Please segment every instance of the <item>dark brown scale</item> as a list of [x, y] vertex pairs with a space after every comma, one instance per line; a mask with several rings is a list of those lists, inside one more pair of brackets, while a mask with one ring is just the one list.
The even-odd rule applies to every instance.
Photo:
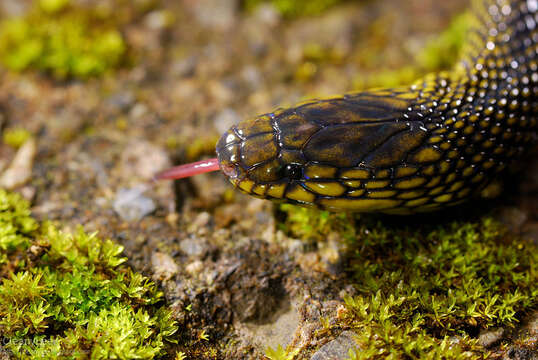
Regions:
[[292, 108], [279, 110], [239, 124], [224, 134], [217, 146], [219, 162], [234, 184], [247, 193], [263, 198], [282, 199], [299, 204], [332, 210], [373, 211], [404, 214], [436, 210], [445, 206], [456, 205], [486, 190], [491, 181], [536, 138], [538, 105], [538, 29], [538, 0], [476, 0], [473, 5], [477, 14], [462, 61], [450, 72], [427, 76], [410, 87], [350, 94], [328, 99], [314, 100]]

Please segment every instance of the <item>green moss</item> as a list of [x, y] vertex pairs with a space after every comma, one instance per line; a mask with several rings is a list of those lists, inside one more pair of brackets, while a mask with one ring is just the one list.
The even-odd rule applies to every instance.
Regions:
[[285, 349], [279, 344], [276, 349], [274, 349], [270, 347], [268, 347], [265, 353], [265, 356], [270, 360], [293, 360], [298, 353], [299, 351], [297, 350], [289, 351]]
[[337, 232], [341, 234], [343, 238], [350, 240], [356, 237], [356, 233], [353, 221], [353, 215], [348, 213], [332, 213], [325, 211], [320, 211], [316, 209], [305, 208], [289, 204], [281, 204], [279, 210], [285, 214], [286, 221], [278, 224], [279, 229], [293, 236], [312, 241], [323, 241], [331, 232]]
[[188, 142], [184, 139], [180, 139], [179, 143], [183, 142], [184, 143], [186, 142], [185, 147], [185, 158], [189, 161], [194, 161], [200, 159], [204, 155], [213, 154], [215, 150], [215, 145], [219, 139], [219, 136], [210, 135], [208, 136], [201, 136], [193, 140], [189, 138]]
[[243, 3], [244, 7], [248, 12], [265, 2], [271, 3], [281, 15], [287, 18], [295, 18], [301, 16], [309, 16], [318, 15], [333, 6], [344, 1], [345, 0], [244, 0]]
[[380, 223], [372, 224], [356, 219], [351, 225], [343, 223], [341, 216], [286, 206], [283, 210], [289, 214], [283, 228], [296, 236], [309, 239], [338, 229], [347, 241], [351, 258], [348, 268], [359, 296], [345, 298], [347, 310], [341, 314], [337, 328], [348, 327], [356, 331], [361, 350], [353, 353], [351, 359], [421, 358], [472, 359], [482, 358], [487, 352], [477, 344], [474, 338], [480, 330], [492, 327], [511, 327], [518, 323], [522, 314], [538, 307], [538, 247], [508, 236], [501, 225], [486, 217], [476, 222], [455, 222], [447, 225], [431, 226], [424, 225], [419, 228], [389, 228]]
[[28, 130], [21, 128], [11, 128], [5, 130], [3, 134], [3, 142], [8, 145], [13, 147], [18, 148], [23, 145], [26, 141], [30, 139], [32, 135]]
[[[381, 87], [388, 88], [411, 84], [414, 81], [428, 73], [450, 69], [460, 58], [469, 26], [471, 15], [467, 12], [453, 18], [448, 28], [428, 42], [422, 50], [416, 54], [415, 65], [404, 66], [397, 70], [382, 70], [371, 75], [366, 76], [362, 74], [353, 79], [353, 89], [358, 90], [362, 90]], [[370, 53], [364, 52], [369, 56], [374, 58]]]
[[99, 239], [96, 234], [87, 234], [80, 227], [75, 234], [63, 233], [50, 223], [37, 224], [29, 215], [28, 203], [17, 196], [0, 190], [0, 253], [4, 259], [0, 289], [0, 335], [4, 340], [4, 348], [12, 352], [15, 357], [24, 359], [87, 358], [106, 359], [153, 358], [164, 354], [166, 343], [171, 341], [177, 327], [170, 311], [164, 306], [157, 306], [163, 295], [150, 280], [122, 265], [127, 259], [121, 256], [123, 248], [111, 241]]
[[68, 1], [56, 0], [41, 0], [38, 7], [22, 18], [13, 18], [5, 20], [0, 24], [0, 61], [8, 68], [15, 71], [21, 71], [31, 69], [47, 72], [60, 79], [71, 77], [86, 78], [92, 76], [97, 76], [119, 66], [124, 60], [126, 52], [126, 46], [120, 32], [89, 9], [81, 10], [69, 7]]
[[418, 65], [426, 71], [431, 72], [448, 69], [459, 59], [465, 41], [471, 18], [470, 13], [465, 13], [455, 17], [447, 29], [434, 39], [433, 38], [417, 56]]
[[39, 5], [42, 10], [48, 13], [57, 13], [64, 9], [70, 4], [70, 0], [39, 0]]
[[358, 76], [353, 79], [353, 89], [358, 90], [363, 90], [375, 88], [391, 88], [410, 84], [425, 73], [418, 68], [413, 66], [405, 66], [398, 70], [384, 70], [369, 76]]
[[295, 236], [307, 239], [317, 238], [336, 229], [347, 240], [349, 257], [348, 270], [359, 296], [345, 298], [347, 311], [341, 314], [336, 328], [348, 327], [356, 331], [361, 350], [351, 355], [353, 359], [416, 358], [446, 359], [481, 358], [487, 353], [473, 338], [483, 329], [491, 327], [511, 327], [518, 323], [524, 313], [538, 307], [538, 247], [510, 236], [501, 225], [487, 217], [473, 222], [454, 222], [446, 225], [390, 228], [380, 223], [350, 218], [348, 224], [343, 223], [341, 215], [295, 208], [288, 205], [282, 208], [288, 216], [282, 228]]
[[12, 194], [0, 189], [0, 265], [6, 262], [8, 255], [18, 249], [26, 250], [30, 243], [30, 238], [35, 230], [37, 229], [38, 225], [30, 216], [29, 206], [26, 200], [16, 194]]
[[485, 353], [471, 337], [483, 329], [494, 326], [512, 326], [518, 322], [521, 314], [538, 306], [538, 249], [533, 245], [507, 236], [502, 226], [487, 217], [477, 223], [465, 223], [457, 222], [436, 228], [388, 230], [379, 223], [360, 242], [353, 246], [355, 254], [350, 265], [360, 296], [345, 299], [349, 311], [346, 321], [357, 331], [358, 341], [366, 349], [356, 353], [356, 358], [384, 358], [388, 356], [402, 357], [437, 358], [442, 354], [447, 358], [479, 358]]

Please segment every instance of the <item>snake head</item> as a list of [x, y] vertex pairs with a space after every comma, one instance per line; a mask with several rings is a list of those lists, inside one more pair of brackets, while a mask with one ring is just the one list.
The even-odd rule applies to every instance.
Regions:
[[286, 116], [292, 117], [292, 114], [279, 114], [271, 113], [241, 122], [223, 134], [218, 143], [216, 148], [219, 164], [222, 171], [236, 187], [251, 195], [263, 198], [278, 199], [284, 198], [287, 187], [292, 183], [300, 183], [303, 179], [303, 170], [306, 162], [299, 146], [287, 147], [289, 140], [285, 134], [295, 133], [296, 138], [310, 126], [282, 131], [280, 126], [286, 123]]

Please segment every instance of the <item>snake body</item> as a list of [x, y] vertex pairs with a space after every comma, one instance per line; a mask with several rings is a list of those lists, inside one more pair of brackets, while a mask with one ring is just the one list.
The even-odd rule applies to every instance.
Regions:
[[480, 193], [536, 138], [538, 106], [538, 0], [477, 0], [472, 3], [474, 15], [461, 61], [450, 71], [429, 75], [410, 86], [393, 89], [367, 91], [308, 101], [291, 108], [281, 109], [235, 125], [221, 137], [217, 145], [217, 154], [221, 169], [235, 186], [247, 193], [258, 197], [284, 201], [336, 211], [378, 212], [404, 214], [432, 211], [459, 204]]

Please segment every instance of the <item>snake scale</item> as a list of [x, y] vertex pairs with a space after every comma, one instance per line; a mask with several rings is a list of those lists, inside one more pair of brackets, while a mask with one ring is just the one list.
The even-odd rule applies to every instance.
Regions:
[[[461, 60], [449, 71], [429, 75], [407, 87], [360, 92], [307, 101], [290, 108], [280, 109], [239, 123], [223, 134], [217, 144], [218, 166], [236, 187], [253, 196], [335, 211], [380, 212], [394, 214], [409, 214], [432, 211], [459, 204], [483, 192], [494, 179], [536, 139], [538, 104], [538, 0], [472, 0], [472, 18]], [[217, 170], [217, 161], [204, 164], [212, 170]]]

